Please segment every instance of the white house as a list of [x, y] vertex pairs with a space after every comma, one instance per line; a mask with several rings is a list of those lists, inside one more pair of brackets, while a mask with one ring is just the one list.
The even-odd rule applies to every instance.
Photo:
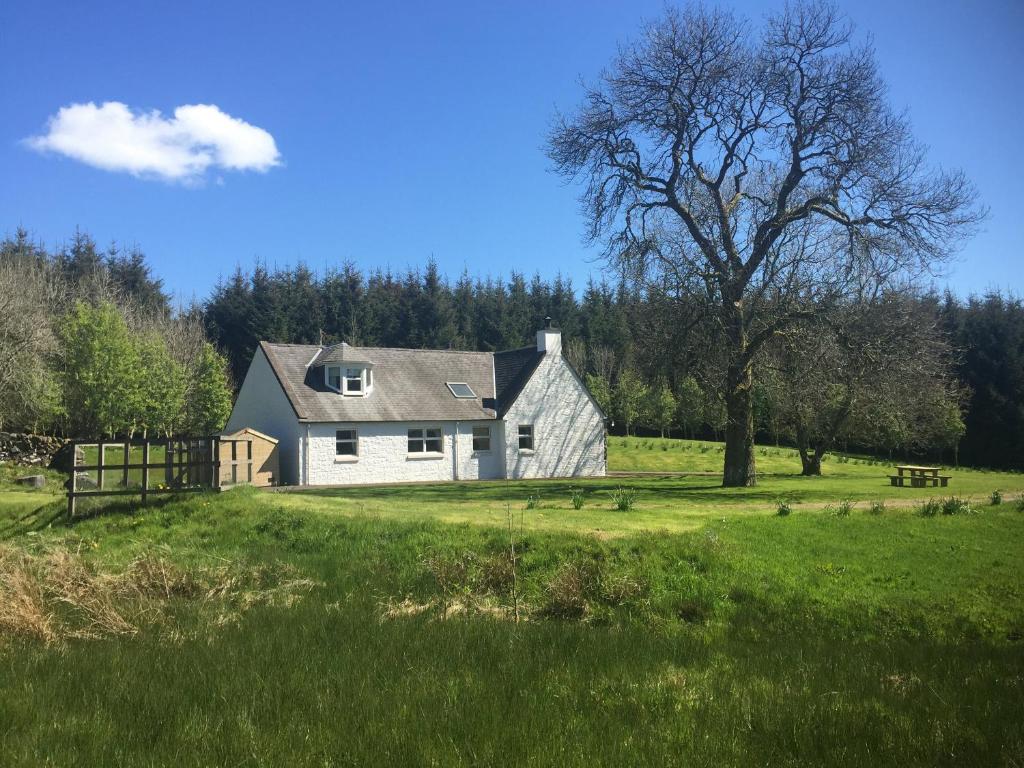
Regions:
[[538, 332], [536, 346], [496, 353], [356, 347], [343, 343], [326, 347], [261, 342], [246, 375], [226, 428], [230, 432], [248, 427], [278, 439], [281, 483], [311, 485], [512, 478], [604, 476], [606, 469], [605, 417], [576, 372], [562, 354], [560, 331], [549, 326]]

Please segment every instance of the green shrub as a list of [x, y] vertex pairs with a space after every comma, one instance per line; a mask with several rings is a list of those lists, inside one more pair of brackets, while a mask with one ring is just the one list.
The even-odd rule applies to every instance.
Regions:
[[993, 506], [1002, 504], [1003, 498], [1001, 491], [997, 489], [993, 491], [990, 495], [990, 502]]
[[886, 510], [885, 500], [874, 500], [870, 502], [869, 513], [873, 515], [879, 515], [883, 514]]
[[917, 509], [918, 514], [925, 517], [934, 517], [943, 511], [943, 504], [940, 500], [932, 498], [920, 504]]
[[616, 509], [620, 511], [632, 511], [636, 497], [636, 491], [631, 488], [626, 488], [620, 487], [611, 492], [611, 497]]
[[851, 498], [846, 498], [841, 500], [838, 505], [830, 510], [836, 517], [848, 517], [856, 503]]
[[792, 512], [792, 506], [790, 501], [786, 499], [779, 499], [776, 504], [778, 516], [789, 516]]
[[583, 490], [579, 488], [571, 489], [571, 502], [574, 509], [579, 511], [584, 505], [585, 499]]
[[971, 514], [975, 511], [968, 500], [958, 497], [952, 496], [942, 502], [942, 513], [946, 515], [967, 514]]
[[539, 494], [534, 495], [530, 495], [526, 502], [526, 509], [529, 510], [537, 509], [541, 508], [541, 499]]

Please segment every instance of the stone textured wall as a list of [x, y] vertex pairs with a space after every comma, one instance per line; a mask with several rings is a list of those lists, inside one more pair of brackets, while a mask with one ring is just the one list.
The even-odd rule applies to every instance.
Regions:
[[[500, 423], [492, 421], [458, 422], [457, 447], [455, 451], [456, 422], [380, 422], [309, 424], [309, 448], [308, 483], [312, 485], [329, 485], [498, 478], [502, 477], [502, 443]], [[408, 428], [440, 427], [442, 431], [443, 452], [439, 454], [409, 454], [407, 448]], [[358, 436], [358, 457], [336, 456], [335, 438], [337, 429], [356, 429]], [[490, 452], [473, 452], [472, 447], [472, 426], [489, 425], [492, 431], [492, 447]]]
[[49, 466], [55, 457], [68, 442], [66, 439], [43, 435], [10, 433], [0, 432], [0, 462], [9, 462], [29, 466]]
[[[585, 388], [560, 354], [560, 344], [554, 345], [549, 343], [548, 352], [527, 384], [505, 416], [505, 461], [509, 477], [514, 479], [523, 478], [591, 476], [604, 476], [606, 472], [605, 425], [601, 414], [589, 396]], [[518, 428], [519, 424], [532, 424], [534, 428], [534, 451], [525, 452], [518, 449]]]

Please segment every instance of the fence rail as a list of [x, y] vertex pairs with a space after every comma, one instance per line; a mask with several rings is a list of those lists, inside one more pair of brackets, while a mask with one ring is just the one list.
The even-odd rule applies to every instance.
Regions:
[[[252, 481], [252, 443], [248, 440], [213, 436], [103, 441], [72, 441], [70, 449], [72, 460], [71, 475], [67, 484], [68, 516], [74, 518], [77, 498], [128, 495], [140, 496], [145, 505], [150, 495], [202, 491], [237, 484], [241, 475], [246, 483]], [[230, 445], [230, 459], [222, 461], [222, 449]], [[244, 459], [239, 457], [238, 443], [245, 443]], [[222, 476], [222, 467], [230, 467], [230, 475], [226, 480]]]

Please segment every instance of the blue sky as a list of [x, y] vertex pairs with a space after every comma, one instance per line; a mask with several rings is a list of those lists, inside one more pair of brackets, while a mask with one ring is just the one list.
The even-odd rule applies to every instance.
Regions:
[[[422, 265], [431, 255], [453, 279], [466, 267], [474, 275], [506, 275], [511, 268], [552, 277], [559, 270], [580, 284], [603, 269], [582, 243], [576, 190], [551, 173], [542, 145], [555, 108], [571, 109], [580, 98], [579, 77], [593, 78], [644, 18], [658, 15], [662, 2], [290, 3], [228, 2], [90, 3], [17, 0], [0, 6], [0, 233], [10, 234], [20, 224], [51, 246], [81, 227], [103, 242], [139, 243], [168, 287], [181, 298], [204, 297], [219, 277], [259, 259], [282, 266], [302, 260], [317, 270], [349, 259], [362, 267]], [[870, 0], [843, 5], [861, 33], [871, 32], [894, 105], [906, 109], [936, 164], [966, 169], [992, 213], [983, 230], [964, 250], [947, 279], [960, 294], [997, 287], [1024, 294], [1024, 207], [1020, 183], [1024, 177], [1024, 2], [1017, 0], [879, 2]], [[279, 158], [253, 150], [264, 171], [210, 167], [197, 178], [170, 181], [104, 170], [56, 154], [35, 151], [23, 140], [45, 133], [48, 119], [70, 104], [120, 102], [136, 110], [160, 110], [169, 120], [180, 105], [207, 104], [272, 136]], [[770, 6], [739, 1], [733, 7], [758, 19]]]

